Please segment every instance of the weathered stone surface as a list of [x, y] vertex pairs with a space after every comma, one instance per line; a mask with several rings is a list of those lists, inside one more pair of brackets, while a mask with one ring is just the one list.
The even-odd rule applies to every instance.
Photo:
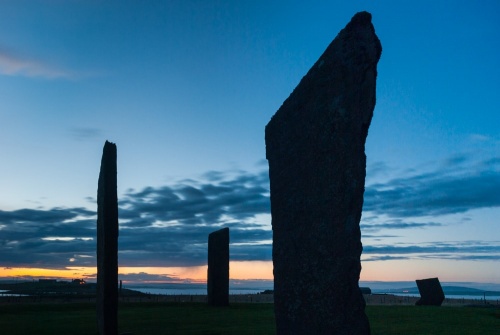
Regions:
[[275, 313], [278, 334], [370, 334], [369, 323], [364, 311], [365, 303], [358, 285], [360, 270], [360, 256], [362, 249], [359, 224], [362, 208], [366, 169], [365, 142], [375, 104], [375, 88], [377, 72], [377, 64], [381, 54], [381, 45], [375, 33], [369, 12], [357, 13], [333, 41], [272, 118], [266, 127], [266, 154], [269, 164], [273, 242]]
[[416, 280], [417, 287], [418, 287], [421, 298], [416, 302], [416, 305], [421, 305], [440, 306], [444, 300], [445, 296], [441, 286], [438, 278], [427, 278], [429, 279]]
[[224, 228], [209, 234], [208, 245], [208, 262], [207, 285], [208, 304], [212, 306], [229, 306], [229, 228]]
[[100, 335], [114, 335], [118, 334], [117, 316], [118, 296], [118, 212], [117, 185], [117, 150], [115, 144], [106, 141], [104, 146], [98, 184], [97, 204], [98, 208], [97, 229], [97, 316], [98, 330]]

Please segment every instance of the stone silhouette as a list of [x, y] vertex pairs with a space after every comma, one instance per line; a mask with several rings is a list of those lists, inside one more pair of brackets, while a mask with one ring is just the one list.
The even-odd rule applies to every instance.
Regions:
[[100, 335], [114, 335], [118, 334], [117, 310], [118, 304], [118, 212], [117, 185], [117, 150], [115, 144], [106, 141], [104, 146], [98, 184], [97, 204], [98, 208], [97, 229], [97, 316], [98, 330]]
[[224, 228], [209, 234], [208, 245], [208, 262], [207, 285], [208, 304], [212, 306], [229, 306], [229, 228]]
[[418, 287], [421, 298], [416, 302], [416, 305], [441, 306], [441, 305], [445, 298], [445, 296], [438, 278], [427, 278], [429, 279], [416, 280], [417, 287]]
[[371, 13], [361, 12], [356, 14], [333, 41], [272, 118], [265, 129], [266, 153], [269, 164], [273, 244], [275, 311], [277, 334], [370, 334], [369, 323], [364, 311], [365, 305], [358, 283], [361, 269], [360, 258], [362, 247], [359, 223], [362, 209], [366, 168], [365, 143], [375, 104], [377, 64], [381, 54], [381, 45], [371, 22]]

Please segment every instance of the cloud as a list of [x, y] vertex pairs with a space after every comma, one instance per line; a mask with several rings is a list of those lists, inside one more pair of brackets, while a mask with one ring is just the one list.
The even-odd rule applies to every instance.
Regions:
[[401, 243], [389, 245], [369, 245], [363, 247], [363, 261], [375, 261], [409, 259], [438, 259], [461, 260], [489, 260], [496, 261], [500, 260], [500, 241], [450, 241], [448, 242], [433, 242], [414, 244], [405, 244]]
[[477, 142], [488, 142], [494, 140], [490, 137], [482, 134], [472, 134], [469, 136], [470, 140]]
[[[91, 260], [95, 253], [95, 219], [95, 213], [83, 208], [54, 208], [50, 210], [36, 209], [24, 209], [13, 211], [0, 211], [0, 262], [10, 267], [29, 266], [47, 266], [53, 268], [61, 268], [70, 263], [70, 259], [76, 260], [79, 265], [94, 265]], [[58, 239], [53, 237], [65, 238]]]
[[211, 225], [215, 223], [225, 222], [229, 220], [242, 222], [250, 219], [256, 215], [270, 212], [267, 172], [256, 174], [251, 174], [244, 172], [228, 180], [212, 172], [204, 176], [209, 176], [210, 182], [183, 181], [169, 186], [157, 187], [148, 187], [138, 191], [131, 190], [126, 193], [120, 202], [120, 216], [130, 221], [124, 223], [124, 227], [152, 226], [162, 224], [187, 224], [193, 226]]
[[4, 49], [0, 49], [0, 74], [12, 76], [36, 77], [50, 79], [74, 79], [78, 77], [77, 73], [50, 65], [38, 60], [31, 58], [20, 56], [10, 51]]
[[[272, 260], [272, 233], [270, 222], [269, 180], [267, 170], [254, 173], [238, 170], [225, 171], [210, 171], [197, 178], [174, 181], [167, 185], [145, 187], [139, 190], [129, 189], [120, 197], [119, 206], [120, 227], [119, 246], [119, 266], [197, 266], [206, 264], [208, 234], [224, 227], [230, 227], [230, 252], [232, 260]], [[499, 244], [484, 244], [458, 241], [445, 244], [391, 245], [379, 244], [383, 238], [401, 238], [403, 232], [414, 229], [429, 230], [445, 226], [438, 218], [448, 214], [464, 213], [476, 209], [500, 206], [499, 191], [500, 187], [499, 159], [494, 157], [476, 163], [467, 155], [457, 155], [441, 163], [433, 170], [416, 174], [405, 175], [368, 185], [365, 192], [365, 204], [361, 225], [364, 241], [364, 256], [366, 261], [394, 259], [431, 258], [490, 260], [499, 258]], [[96, 212], [85, 208], [53, 208], [49, 209], [21, 209], [13, 211], [0, 211], [0, 263], [6, 267], [33, 266], [55, 268], [95, 266]], [[384, 163], [376, 165], [383, 176]]]
[[389, 167], [385, 162], [379, 162], [381, 161], [377, 162], [374, 162], [370, 164], [367, 168], [366, 182], [368, 182], [371, 180], [381, 176], [385, 177], [390, 174], [394, 172], [394, 170]]
[[464, 156], [455, 156], [445, 162], [443, 168], [428, 172], [392, 179], [386, 182], [371, 184], [366, 187], [363, 211], [392, 217], [402, 218], [444, 215], [462, 213], [475, 209], [500, 207], [500, 171], [498, 158], [491, 158], [472, 166], [464, 166], [464, 163], [471, 163], [471, 158]]
[[390, 220], [387, 220], [382, 223], [368, 224], [363, 223], [363, 220], [360, 226], [362, 232], [376, 232], [385, 229], [404, 229], [423, 228], [436, 227], [443, 226], [443, 224], [436, 222], [405, 222], [400, 219], [394, 219]]
[[202, 181], [184, 180], [169, 186], [157, 187], [147, 187], [141, 190], [128, 190], [120, 202], [120, 217], [125, 219], [121, 225], [120, 239], [127, 250], [120, 257], [125, 258], [130, 266], [162, 265], [167, 266], [206, 265], [207, 255], [206, 251], [208, 234], [223, 227], [229, 227], [231, 243], [230, 251], [232, 260], [269, 260], [271, 253], [270, 243], [262, 244], [262, 241], [272, 241], [272, 231], [262, 222], [256, 222], [256, 216], [270, 211], [269, 202], [267, 172], [252, 174], [243, 171], [226, 173], [212, 171], [203, 175]]
[[[263, 212], [269, 216], [269, 196], [267, 172], [252, 174], [242, 171], [205, 174], [205, 179], [180, 181], [168, 186], [156, 187], [146, 187], [140, 191], [128, 190], [121, 198], [119, 206], [120, 225], [119, 248], [119, 261], [121, 266], [193, 266], [206, 264], [208, 234], [223, 227], [229, 227], [231, 242], [230, 252], [232, 260], [270, 260], [272, 234], [269, 223], [261, 220]], [[0, 211], [0, 262], [7, 266], [40, 266], [54, 268], [62, 268], [68, 266], [95, 266], [96, 212], [80, 208], [54, 208], [49, 210], [41, 209], [24, 209], [13, 211]]]
[[143, 272], [137, 273], [120, 273], [118, 278], [124, 282], [130, 282], [137, 283], [135, 282], [146, 283], [178, 283], [182, 281], [177, 277], [179, 276], [168, 274], [150, 274]]
[[101, 130], [97, 128], [87, 127], [75, 127], [70, 130], [72, 137], [76, 139], [77, 140], [84, 140], [97, 138], [101, 136], [102, 132]]
[[411, 259], [407, 256], [402, 256], [382, 255], [378, 255], [376, 256], [372, 256], [365, 258], [366, 257], [362, 257], [362, 262], [385, 261], [398, 260], [407, 260]]
[[445, 168], [453, 168], [459, 166], [464, 163], [466, 163], [468, 162], [470, 158], [469, 155], [461, 153], [462, 154], [456, 154], [451, 156], [445, 160], [443, 165], [444, 165]]

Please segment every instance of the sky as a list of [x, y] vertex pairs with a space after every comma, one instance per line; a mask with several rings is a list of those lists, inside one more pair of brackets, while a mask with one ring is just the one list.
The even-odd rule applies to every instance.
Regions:
[[269, 195], [268, 165], [265, 159], [264, 127], [332, 40], [357, 11], [369, 11], [383, 50], [378, 66], [377, 101], [366, 145], [367, 175], [361, 226], [363, 247], [361, 281], [407, 281], [436, 276], [442, 281], [500, 283], [500, 98], [500, 65], [500, 3], [496, 1], [308, 1], [151, 1], [5, 0], [0, 5], [0, 278], [95, 278], [96, 193], [102, 148], [106, 139], [118, 144], [119, 244], [120, 279], [131, 282], [204, 282], [206, 274], [208, 233], [224, 227], [230, 227], [231, 279], [272, 280], [272, 237]]

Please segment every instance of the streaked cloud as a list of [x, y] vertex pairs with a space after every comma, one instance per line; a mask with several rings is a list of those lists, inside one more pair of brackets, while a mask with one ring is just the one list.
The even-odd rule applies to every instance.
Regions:
[[92, 127], [74, 127], [70, 129], [71, 136], [75, 139], [81, 141], [89, 139], [93, 139], [97, 138], [101, 136], [102, 132], [100, 129]]
[[168, 186], [158, 187], [148, 187], [138, 191], [129, 190], [120, 201], [121, 217], [130, 221], [124, 223], [124, 227], [151, 226], [155, 223], [160, 224], [177, 224], [181, 222], [196, 225], [208, 225], [216, 223], [247, 220], [258, 214], [270, 212], [268, 181], [267, 171], [256, 174], [242, 172], [227, 181], [221, 173], [211, 172], [204, 175], [210, 180], [206, 182], [199, 182], [187, 180]]
[[180, 282], [180, 280], [177, 276], [170, 274], [150, 274], [143, 272], [137, 273], [120, 273], [119, 278], [125, 282], [130, 282], [151, 283], [155, 283], [176, 282]]
[[486, 142], [494, 140], [489, 136], [488, 136], [481, 134], [472, 134], [469, 136], [470, 140], [478, 142]]
[[376, 232], [385, 229], [396, 229], [394, 230], [403, 229], [423, 228], [436, 227], [443, 226], [443, 224], [436, 222], [406, 222], [400, 219], [389, 219], [391, 220], [386, 220], [382, 223], [367, 224], [362, 222], [360, 225], [362, 231], [370, 233]]
[[367, 186], [365, 192], [364, 211], [386, 216], [402, 218], [409, 217], [435, 216], [462, 213], [475, 209], [500, 207], [500, 165], [497, 158], [491, 158], [485, 161], [479, 162], [472, 166], [465, 166], [464, 162], [471, 164], [470, 157], [462, 156], [455, 156], [444, 162], [443, 167], [433, 171], [396, 178], [385, 182], [372, 184]]
[[0, 48], [0, 74], [9, 76], [13, 76], [36, 77], [50, 79], [75, 79], [80, 76], [76, 72], [72, 71], [48, 64], [35, 58], [21, 56], [13, 52]]
[[432, 242], [413, 244], [398, 243], [389, 245], [364, 246], [362, 261], [377, 261], [407, 259], [438, 259], [461, 260], [489, 260], [496, 261], [500, 260], [500, 241], [450, 241], [446, 242]]

